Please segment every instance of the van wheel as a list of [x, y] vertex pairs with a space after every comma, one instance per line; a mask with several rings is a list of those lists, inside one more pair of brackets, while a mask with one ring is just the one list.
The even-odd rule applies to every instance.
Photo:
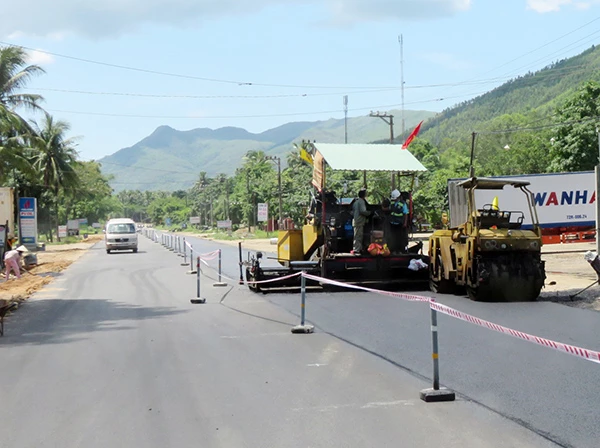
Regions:
[[136, 249], [135, 247], [133, 250], [133, 253], [137, 253], [138, 251], [137, 247]]
[[112, 253], [111, 252], [111, 250], [107, 249], [106, 252], [108, 254]]

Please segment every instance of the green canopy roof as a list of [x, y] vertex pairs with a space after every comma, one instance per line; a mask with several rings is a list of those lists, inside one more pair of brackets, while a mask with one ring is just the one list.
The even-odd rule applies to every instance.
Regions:
[[428, 170], [407, 150], [403, 150], [401, 145], [379, 144], [337, 144], [315, 143], [314, 145], [324, 158], [329, 165], [334, 170], [355, 170], [378, 171], [403, 172], [423, 172]]

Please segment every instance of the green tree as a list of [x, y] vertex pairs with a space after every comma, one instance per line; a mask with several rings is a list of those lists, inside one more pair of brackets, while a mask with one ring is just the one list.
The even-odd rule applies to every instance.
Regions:
[[557, 172], [562, 171], [573, 171], [592, 170], [598, 163], [598, 140], [596, 128], [600, 114], [600, 84], [591, 80], [585, 84], [557, 110], [557, 120], [563, 124], [559, 126], [550, 151], [551, 157], [550, 169]]
[[33, 76], [44, 73], [43, 69], [36, 65], [27, 65], [27, 53], [20, 47], [0, 47], [0, 182], [5, 182], [8, 170], [17, 169], [27, 172], [30, 168], [26, 155], [23, 150], [26, 136], [31, 133], [31, 129], [25, 119], [18, 114], [18, 109], [38, 109], [43, 98], [39, 95], [22, 92]]
[[79, 181], [75, 167], [77, 160], [77, 153], [74, 147], [74, 139], [65, 138], [70, 127], [67, 122], [61, 121], [55, 121], [50, 114], [44, 112], [44, 119], [40, 127], [34, 121], [33, 126], [35, 134], [29, 138], [34, 151], [32, 155], [32, 164], [43, 186], [52, 192], [56, 216], [56, 226], [60, 221], [58, 214], [58, 201], [61, 190], [72, 189], [78, 187]]

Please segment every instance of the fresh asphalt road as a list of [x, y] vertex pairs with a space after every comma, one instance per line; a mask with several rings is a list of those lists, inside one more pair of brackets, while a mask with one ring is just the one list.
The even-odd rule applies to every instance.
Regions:
[[[600, 365], [466, 323], [443, 315], [439, 315], [441, 382], [463, 396], [499, 413], [563, 446], [584, 447], [600, 447]], [[430, 379], [432, 374], [429, 307], [420, 303], [408, 303], [397, 299], [360, 292], [308, 293], [306, 313], [308, 321], [317, 326], [317, 330], [331, 335], [411, 372], [417, 377]], [[462, 297], [435, 294], [425, 291], [417, 294], [434, 297], [439, 301], [454, 308], [501, 325], [553, 340], [600, 351], [600, 313], [547, 302], [523, 303], [477, 303]], [[237, 248], [192, 238], [188, 239], [200, 253], [222, 247], [224, 273], [233, 278], [239, 278]], [[299, 316], [299, 294], [270, 294], [261, 297]]]
[[[206, 305], [189, 304], [195, 293], [195, 276], [187, 275], [179, 257], [142, 237], [139, 253], [106, 254], [100, 243], [7, 319], [5, 336], [0, 339], [0, 399], [0, 446], [5, 448], [72, 447], [222, 447], [226, 448], [249, 447], [550, 447], [556, 444], [487, 408], [461, 397], [453, 403], [426, 404], [418, 399], [418, 392], [429, 383], [356, 344], [347, 342], [325, 329], [310, 335], [292, 335], [289, 330], [298, 320], [293, 314], [238, 285], [216, 289], [202, 276]], [[372, 307], [368, 297], [341, 295], [311, 299], [310, 312], [345, 320], [355, 339], [374, 342], [383, 337], [389, 347], [407, 347], [421, 342], [402, 340], [398, 329], [409, 328], [414, 310], [373, 317], [380, 304]], [[294, 295], [279, 300], [295, 301]], [[340, 305], [346, 312], [333, 310]], [[444, 364], [444, 375], [451, 369]], [[517, 389], [505, 393], [517, 395]], [[390, 310], [398, 304], [389, 302]]]

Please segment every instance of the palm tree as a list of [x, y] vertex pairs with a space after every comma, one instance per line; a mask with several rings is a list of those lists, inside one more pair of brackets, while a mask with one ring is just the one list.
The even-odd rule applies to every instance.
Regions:
[[31, 167], [24, 148], [24, 131], [21, 119], [0, 104], [0, 184], [4, 183], [10, 170], [18, 169], [22, 173], [30, 173]]
[[[36, 65], [27, 65], [27, 53], [21, 47], [5, 47], [0, 49], [0, 105], [10, 110], [21, 107], [32, 109], [39, 109], [39, 104], [43, 99], [41, 95], [26, 93], [20, 93], [21, 89], [25, 88], [27, 84], [33, 76], [45, 73], [43, 69]], [[24, 123], [26, 121], [21, 118]]]
[[0, 53], [0, 182], [5, 181], [8, 170], [15, 168], [25, 172], [30, 167], [23, 150], [24, 144], [24, 135], [31, 133], [31, 129], [26, 121], [14, 110], [18, 108], [39, 109], [39, 104], [43, 98], [39, 95], [20, 92], [33, 76], [44, 73], [43, 69], [36, 65], [27, 65], [27, 54], [21, 47], [2, 47]]
[[37, 123], [32, 122], [32, 126], [35, 133], [31, 138], [31, 144], [34, 150], [32, 158], [32, 165], [44, 186], [52, 191], [56, 212], [57, 226], [58, 224], [58, 200], [60, 189], [74, 189], [80, 184], [75, 167], [77, 160], [77, 153], [75, 149], [75, 138], [67, 139], [65, 135], [70, 128], [69, 123], [62, 121], [55, 121], [51, 115], [45, 112], [41, 128]]

